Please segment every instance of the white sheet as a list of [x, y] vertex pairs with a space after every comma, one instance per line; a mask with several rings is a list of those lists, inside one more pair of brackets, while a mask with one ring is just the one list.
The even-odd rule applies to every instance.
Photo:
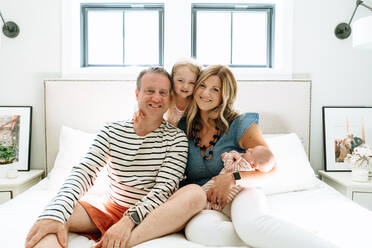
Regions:
[[[50, 187], [48, 177], [22, 194], [16, 197], [12, 200], [0, 205], [0, 248], [19, 248], [24, 247], [24, 241], [29, 230], [36, 219], [48, 202], [56, 193], [56, 187]], [[165, 237], [147, 242], [135, 247], [138, 248], [153, 248], [176, 247], [200, 248], [205, 247], [191, 242], [190, 242], [185, 239], [184, 235], [180, 233], [176, 233]], [[96, 243], [82, 236], [70, 232], [69, 239], [69, 248], [80, 248], [91, 247]]]
[[[371, 247], [370, 237], [372, 221], [372, 212], [358, 205], [345, 197], [324, 183], [318, 180], [317, 187], [313, 189], [309, 190], [272, 195], [267, 198], [271, 209], [272, 214], [297, 224], [312, 232], [316, 235], [329, 241], [342, 248], [363, 248]], [[23, 247], [26, 234], [40, 212], [50, 199], [56, 194], [54, 187], [48, 187], [48, 179], [45, 179], [24, 193], [18, 196], [14, 199], [0, 206], [0, 242], [1, 246], [6, 248]], [[139, 245], [138, 248], [167, 247], [183, 247], [198, 248], [205, 247], [200, 245], [187, 241], [181, 233], [177, 233]], [[91, 247], [94, 243], [86, 238], [75, 234], [70, 234], [69, 243], [69, 248], [78, 248]]]

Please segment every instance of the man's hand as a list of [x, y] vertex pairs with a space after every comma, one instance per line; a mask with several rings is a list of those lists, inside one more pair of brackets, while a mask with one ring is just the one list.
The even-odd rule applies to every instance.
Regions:
[[132, 231], [135, 226], [134, 222], [128, 217], [130, 216], [123, 216], [118, 222], [110, 227], [105, 233], [102, 237], [100, 241], [94, 248], [126, 248]]
[[222, 206], [225, 206], [227, 202], [227, 197], [230, 191], [230, 190], [235, 184], [233, 177], [231, 173], [230, 173], [219, 175], [211, 179], [215, 181], [207, 193], [207, 199], [212, 203], [222, 204]]
[[55, 220], [47, 219], [41, 219], [43, 220], [38, 220], [32, 227], [29, 232], [26, 239], [25, 247], [27, 248], [31, 248], [35, 246], [40, 240], [48, 234], [56, 234], [58, 242], [63, 248], [67, 248], [67, 229], [66, 229], [64, 224]]

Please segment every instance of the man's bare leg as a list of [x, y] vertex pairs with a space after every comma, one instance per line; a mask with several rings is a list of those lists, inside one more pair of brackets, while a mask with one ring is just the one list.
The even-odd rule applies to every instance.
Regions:
[[[65, 225], [66, 231], [77, 232], [92, 233], [97, 232], [99, 231], [95, 224], [93, 222], [81, 204], [77, 203], [71, 216], [68, 221]], [[48, 234], [36, 244], [35, 248], [61, 248], [61, 246], [58, 242], [56, 234]]]
[[143, 242], [182, 230], [186, 223], [195, 215], [205, 208], [206, 200], [206, 194], [199, 185], [187, 185], [178, 190], [168, 201], [161, 205], [153, 211], [133, 230], [129, 241], [128, 242], [128, 247], [132, 247]]

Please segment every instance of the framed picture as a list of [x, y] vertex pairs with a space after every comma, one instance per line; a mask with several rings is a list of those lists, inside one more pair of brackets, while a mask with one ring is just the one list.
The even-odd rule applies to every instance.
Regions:
[[346, 154], [351, 154], [355, 148], [363, 144], [372, 145], [372, 107], [345, 107], [323, 106], [322, 110], [323, 118], [324, 149], [325, 169], [327, 171], [351, 171], [351, 164], [345, 162]]
[[31, 106], [0, 106], [0, 165], [5, 164], [12, 166], [16, 166], [17, 170], [24, 171], [29, 170], [30, 154], [31, 130], [32, 108]]

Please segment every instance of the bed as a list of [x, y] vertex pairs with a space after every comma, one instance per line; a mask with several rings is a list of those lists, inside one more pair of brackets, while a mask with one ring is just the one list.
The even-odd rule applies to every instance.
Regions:
[[[260, 126], [265, 134], [265, 138], [283, 167], [282, 174], [270, 182], [262, 182], [262, 186], [266, 192], [271, 215], [290, 222], [309, 231], [314, 238], [318, 238], [335, 247], [371, 247], [369, 223], [372, 223], [372, 213], [343, 196], [332, 188], [316, 178], [308, 160], [310, 137], [311, 81], [241, 81], [238, 85], [237, 109], [241, 112], [253, 111], [260, 113]], [[83, 154], [93, 135], [105, 122], [130, 118], [136, 106], [134, 95], [135, 83], [131, 81], [111, 80], [45, 80], [46, 165], [45, 171], [48, 176], [39, 183], [20, 195], [0, 206], [0, 247], [23, 247], [26, 234], [42, 209], [55, 194], [72, 164]], [[180, 232], [144, 243], [135, 247], [185, 247], [196, 248], [204, 246], [186, 240], [184, 234]], [[91, 247], [95, 242], [71, 232], [69, 236], [69, 248]], [[97, 184], [89, 193], [99, 194], [106, 181], [98, 179]], [[306, 248], [306, 239], [303, 244]], [[282, 247], [278, 243], [276, 247]]]

